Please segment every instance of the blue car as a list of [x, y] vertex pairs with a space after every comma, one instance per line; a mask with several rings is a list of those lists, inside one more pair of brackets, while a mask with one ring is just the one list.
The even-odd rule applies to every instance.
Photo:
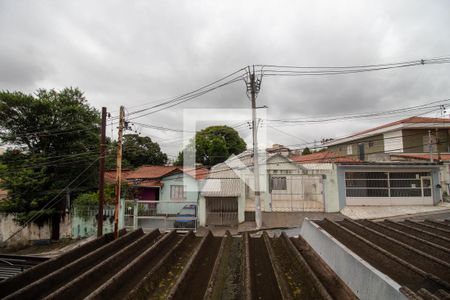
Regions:
[[177, 228], [187, 228], [194, 229], [196, 228], [197, 206], [196, 204], [188, 204], [190, 205], [185, 205], [176, 215], [176, 220], [174, 223], [174, 227]]

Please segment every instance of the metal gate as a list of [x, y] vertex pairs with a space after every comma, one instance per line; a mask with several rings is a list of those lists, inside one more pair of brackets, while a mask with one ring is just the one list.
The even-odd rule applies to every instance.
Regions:
[[216, 197], [212, 198], [208, 197], [206, 199], [206, 225], [222, 225], [233, 226], [238, 224], [238, 202], [236, 197]]

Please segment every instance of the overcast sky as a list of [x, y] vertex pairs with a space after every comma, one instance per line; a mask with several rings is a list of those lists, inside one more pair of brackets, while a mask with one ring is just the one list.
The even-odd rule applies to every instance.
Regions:
[[[450, 1], [411, 1], [203, 1], [0, 1], [0, 89], [32, 92], [39, 88], [60, 89], [68, 86], [79, 87], [85, 94], [91, 104], [99, 109], [104, 105], [116, 115], [120, 105], [125, 105], [128, 111], [139, 109], [140, 105], [165, 99], [190, 91], [245, 66], [253, 64], [277, 64], [303, 66], [353, 65], [386, 63], [450, 55]], [[280, 119], [386, 110], [450, 98], [450, 63], [351, 75], [307, 77], [264, 77], [257, 105], [267, 105], [268, 119]], [[237, 82], [179, 106], [139, 119], [143, 123], [181, 129], [183, 125], [183, 108], [248, 108], [250, 104], [246, 96], [244, 82]], [[276, 129], [267, 128], [268, 142], [290, 145], [317, 139], [336, 137], [392, 120], [384, 118], [283, 127]], [[161, 143], [163, 150], [174, 156], [181, 146], [182, 134], [142, 129], [142, 133]], [[241, 127], [240, 132], [247, 142], [251, 141], [248, 127]], [[217, 124], [226, 123], [222, 121], [210, 121]], [[229, 121], [230, 126], [237, 121]]]

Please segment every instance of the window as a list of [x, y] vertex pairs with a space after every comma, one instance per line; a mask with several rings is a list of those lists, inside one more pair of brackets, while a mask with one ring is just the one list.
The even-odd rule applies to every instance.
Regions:
[[170, 188], [170, 196], [171, 200], [183, 200], [185, 199], [184, 186], [182, 185], [171, 185]]
[[271, 190], [287, 190], [287, 186], [286, 177], [272, 177], [271, 184]]
[[353, 153], [352, 149], [352, 145], [348, 145], [347, 148], [347, 155], [352, 155]]
[[369, 141], [368, 143], [368, 147], [370, 148], [374, 147], [374, 142], [373, 141]]

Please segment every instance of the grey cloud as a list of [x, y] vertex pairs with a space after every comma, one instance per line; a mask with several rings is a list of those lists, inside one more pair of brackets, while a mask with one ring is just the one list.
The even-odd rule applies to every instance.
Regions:
[[[392, 62], [446, 55], [450, 55], [450, 40], [446, 31], [450, 26], [450, 3], [444, 0], [431, 3], [424, 1], [299, 1], [286, 3], [254, 1], [117, 1], [2, 1], [0, 5], [0, 89], [19, 89], [29, 93], [38, 88], [61, 88], [65, 86], [77, 86], [84, 90], [90, 102], [97, 107], [106, 106], [112, 111], [117, 111], [121, 103], [133, 111], [133, 106], [183, 94], [248, 64], [277, 64], [323, 66], [330, 65], [351, 65]], [[258, 102], [269, 106], [268, 113], [271, 119], [328, 114], [342, 114], [381, 110], [418, 104], [427, 101], [449, 98], [450, 65], [432, 66], [341, 76], [313, 77], [265, 77]], [[239, 108], [250, 107], [243, 83], [234, 83], [175, 108], [139, 119], [140, 122], [181, 129], [183, 108]], [[288, 134], [308, 140], [341, 135], [390, 120], [379, 119], [279, 128], [289, 134], [268, 130], [272, 141], [287, 144], [300, 143]], [[145, 129], [143, 132], [160, 140], [182, 136]], [[174, 155], [178, 151], [180, 144], [163, 144], [163, 149]]]

